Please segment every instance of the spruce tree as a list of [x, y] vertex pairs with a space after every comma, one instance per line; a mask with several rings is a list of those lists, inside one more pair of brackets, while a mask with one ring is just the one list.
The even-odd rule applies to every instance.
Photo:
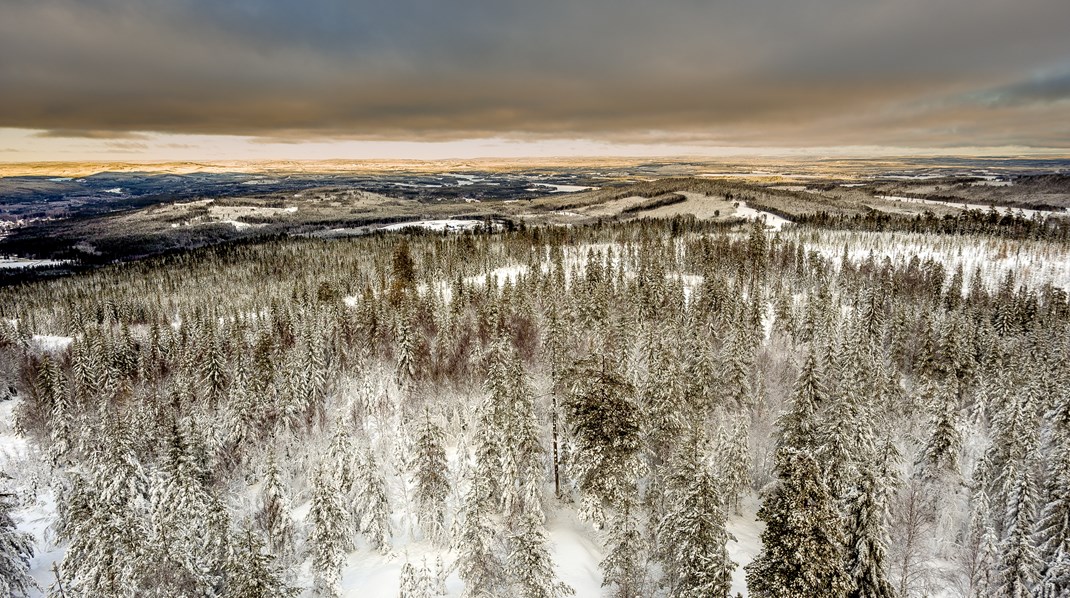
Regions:
[[958, 412], [955, 398], [946, 386], [929, 384], [923, 393], [932, 415], [930, 421], [931, 431], [919, 457], [918, 464], [923, 477], [930, 480], [943, 479], [960, 475], [959, 466], [959, 456], [962, 446], [962, 438], [958, 426]]
[[1022, 467], [1019, 471], [1008, 500], [1005, 518], [1007, 528], [1002, 541], [999, 546], [999, 584], [996, 595], [1007, 598], [1026, 598], [1032, 595], [1033, 588], [1039, 577], [1039, 560], [1032, 536], [1035, 513], [1035, 489], [1030, 467]]
[[445, 502], [450, 489], [442, 429], [432, 421], [429, 413], [426, 409], [418, 422], [409, 466], [412, 479], [417, 510], [417, 518], [427, 538], [441, 539], [444, 533]]
[[486, 498], [486, 485], [480, 478], [479, 470], [474, 470], [475, 478], [465, 500], [463, 521], [457, 542], [459, 575], [464, 585], [462, 596], [466, 598], [486, 598], [499, 595], [506, 587], [506, 566], [501, 555], [501, 539], [492, 519], [491, 509]]
[[311, 508], [308, 516], [311, 523], [309, 539], [309, 549], [312, 560], [312, 569], [315, 575], [315, 588], [318, 595], [333, 598], [337, 598], [340, 594], [339, 581], [346, 551], [351, 545], [347, 512], [335, 485], [334, 477], [324, 465], [320, 465], [315, 474]]
[[289, 564], [294, 556], [295, 528], [288, 497], [282, 485], [274, 453], [269, 452], [267, 472], [259, 497], [259, 505], [254, 518], [255, 523], [265, 540], [270, 553], [283, 563]]
[[723, 483], [716, 479], [705, 462], [695, 438], [685, 442], [670, 463], [674, 474], [669, 482], [668, 507], [657, 527], [658, 554], [665, 567], [670, 594], [680, 598], [727, 597], [731, 588], [731, 574], [736, 565], [729, 559], [725, 543], [732, 538], [726, 529], [726, 521]]
[[818, 443], [816, 411], [825, 398], [816, 352], [810, 351], [794, 387], [791, 410], [780, 419], [780, 432], [775, 464], [776, 479], [758, 511], [758, 519], [767, 524], [762, 534], [762, 550], [746, 568], [748, 592], [758, 598], [777, 598], [790, 595], [810, 596], [820, 598], [843, 598], [851, 588], [850, 575], [846, 565], [846, 542], [837, 499], [827, 484], [822, 464], [818, 460], [821, 448]]
[[723, 491], [727, 505], [738, 513], [742, 496], [750, 485], [751, 480], [750, 453], [748, 444], [749, 430], [749, 416], [742, 414], [732, 419], [732, 427], [727, 438], [722, 438], [718, 451], [718, 460], [720, 464], [720, 473], [719, 477], [723, 485]]
[[574, 594], [574, 590], [556, 579], [553, 569], [553, 563], [548, 547], [548, 537], [539, 514], [528, 511], [521, 516], [516, 532], [510, 538], [511, 549], [508, 557], [506, 571], [515, 588], [515, 596], [522, 598], [552, 598]]
[[606, 555], [599, 565], [603, 575], [602, 587], [611, 586], [614, 598], [638, 598], [644, 595], [645, 565], [645, 541], [636, 512], [637, 509], [632, 500], [627, 500], [612, 513], [607, 524], [608, 536], [606, 543]]
[[577, 365], [570, 376], [574, 384], [564, 406], [567, 423], [573, 435], [575, 447], [572, 455], [571, 472], [578, 485], [583, 501], [582, 515], [601, 524], [605, 518], [605, 509], [618, 507], [634, 495], [641, 468], [639, 459], [640, 441], [639, 412], [632, 400], [633, 387], [617, 374], [607, 369], [606, 363], [596, 360], [588, 360]]
[[230, 553], [227, 566], [227, 578], [224, 591], [228, 597], [239, 598], [260, 598], [269, 596], [283, 598], [296, 596], [299, 592], [285, 583], [279, 572], [273, 565], [274, 558], [263, 551], [264, 545], [251, 530], [247, 530], [233, 544], [234, 548]]
[[359, 531], [372, 546], [381, 552], [389, 552], [391, 545], [390, 510], [385, 482], [372, 450], [368, 447], [358, 465], [357, 480], [359, 507], [357, 511]]
[[30, 560], [34, 553], [31, 535], [18, 530], [11, 514], [13, 496], [8, 494], [0, 494], [0, 595], [16, 597], [29, 595], [30, 590], [37, 588], [37, 584], [30, 575]]
[[748, 593], [757, 598], [780, 598], [784, 596], [805, 596], [817, 598], [844, 598], [851, 587], [850, 573], [846, 566], [845, 542], [840, 515], [833, 496], [823, 479], [822, 468], [811, 454], [783, 447], [778, 452], [776, 468], [778, 479], [758, 510], [758, 519], [767, 524], [761, 535], [763, 549], [746, 568]]
[[858, 491], [851, 501], [847, 534], [848, 569], [851, 576], [851, 588], [847, 598], [895, 598], [896, 594], [887, 577], [886, 564], [887, 535], [885, 528], [887, 517], [887, 489], [883, 479], [868, 466], [860, 474]]

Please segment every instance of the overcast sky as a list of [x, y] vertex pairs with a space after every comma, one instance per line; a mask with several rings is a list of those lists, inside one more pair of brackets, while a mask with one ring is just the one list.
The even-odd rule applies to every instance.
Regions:
[[895, 148], [939, 152], [1011, 147], [1018, 151], [1070, 148], [1070, 2], [1063, 0], [447, 0], [0, 0], [0, 159], [81, 159], [95, 153], [134, 158], [257, 157], [374, 157], [428, 157], [434, 155], [713, 153], [801, 148]]

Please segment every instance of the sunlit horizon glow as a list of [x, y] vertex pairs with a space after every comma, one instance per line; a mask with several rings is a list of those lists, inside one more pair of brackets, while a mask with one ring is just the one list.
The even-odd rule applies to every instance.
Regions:
[[0, 163], [62, 162], [180, 162], [251, 161], [414, 160], [421, 161], [499, 159], [581, 159], [585, 158], [656, 159], [745, 159], [778, 158], [805, 159], [923, 157], [1009, 157], [1070, 158], [1070, 151], [1062, 148], [1041, 148], [1017, 146], [989, 147], [900, 147], [866, 146], [804, 147], [726, 146], [690, 144], [608, 142], [591, 139], [512, 139], [499, 137], [442, 141], [326, 140], [286, 142], [242, 136], [157, 134], [141, 132], [118, 139], [96, 138], [67, 138], [47, 136], [41, 131], [0, 128]]

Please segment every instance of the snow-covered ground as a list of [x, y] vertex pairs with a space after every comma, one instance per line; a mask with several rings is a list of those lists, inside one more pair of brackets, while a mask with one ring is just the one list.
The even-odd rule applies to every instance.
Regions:
[[388, 231], [393, 231], [402, 230], [408, 228], [422, 228], [434, 231], [443, 232], [443, 231], [454, 232], [465, 231], [474, 229], [482, 223], [476, 220], [459, 220], [447, 219], [445, 220], [426, 220], [400, 223], [382, 227], [381, 230]]
[[539, 187], [550, 187], [551, 189], [550, 193], [569, 193], [590, 190], [596, 188], [591, 186], [569, 185], [557, 184], [537, 182], [538, 187], [527, 188], [524, 190], [529, 191], [543, 191]]
[[[56, 505], [51, 490], [35, 488], [36, 484], [33, 468], [41, 466], [44, 458], [31, 456], [29, 445], [26, 440], [17, 434], [15, 426], [15, 413], [20, 399], [0, 402], [0, 471], [12, 479], [0, 479], [0, 491], [15, 494], [17, 507], [11, 512], [18, 530], [32, 534], [35, 553], [30, 563], [32, 575], [42, 589], [46, 589], [53, 581], [52, 566], [63, 557], [63, 548], [53, 545], [50, 527], [55, 521]], [[31, 594], [33, 598], [46, 595], [40, 590]]]
[[15, 256], [0, 257], [0, 269], [7, 268], [31, 268], [62, 265], [70, 262], [64, 260], [36, 259], [15, 257]]
[[992, 208], [1000, 214], [1019, 213], [1027, 217], [1040, 216], [1044, 217], [1059, 214], [1065, 215], [1068, 211], [1064, 210], [1057, 211], [1032, 209], [1002, 206], [990, 206], [986, 205], [961, 202], [949, 202], [918, 198], [898, 196], [878, 196], [878, 198], [889, 201], [920, 204], [965, 209], [986, 211]]
[[740, 512], [729, 517], [727, 528], [734, 538], [726, 544], [729, 556], [737, 565], [733, 573], [731, 591], [733, 595], [737, 593], [747, 597], [747, 592], [744, 567], [752, 561], [759, 552], [761, 547], [760, 535], [764, 529], [764, 524], [756, 519], [756, 514], [760, 505], [760, 500], [756, 494], [748, 493], [741, 501]]
[[1056, 287], [1070, 288], [1070, 249], [1060, 244], [1041, 241], [990, 239], [974, 239], [966, 243], [959, 237], [897, 232], [822, 231], [816, 242], [811, 234], [799, 239], [808, 250], [814, 250], [833, 261], [841, 259], [846, 245], [849, 259], [856, 261], [864, 260], [872, 253], [876, 261], [888, 257], [894, 263], [905, 262], [915, 255], [922, 259], [931, 258], [942, 262], [950, 273], [961, 263], [967, 284], [978, 267], [989, 289], [1003, 279], [1008, 271], [1014, 271], [1017, 283], [1038, 287], [1048, 281]]
[[735, 211], [735, 215], [747, 219], [763, 219], [767, 228], [778, 231], [782, 229], [784, 225], [792, 223], [784, 218], [768, 212], [757, 210], [746, 205], [746, 202], [741, 201]]

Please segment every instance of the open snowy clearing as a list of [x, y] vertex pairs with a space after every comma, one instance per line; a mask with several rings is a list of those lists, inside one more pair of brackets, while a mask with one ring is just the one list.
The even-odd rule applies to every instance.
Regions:
[[6, 257], [0, 257], [0, 268], [33, 268], [62, 265], [70, 262], [66, 260], [38, 259], [13, 257], [8, 256]]
[[1055, 215], [1066, 215], [1068, 210], [1055, 211], [1013, 207], [976, 204], [961, 202], [949, 202], [919, 198], [896, 196], [882, 196], [876, 197], [888, 201], [929, 205], [983, 211], [994, 210], [1001, 214], [1019, 214], [1029, 217], [1040, 216], [1045, 217]]
[[845, 246], [849, 258], [854, 261], [866, 260], [871, 254], [878, 262], [887, 256], [894, 264], [905, 262], [915, 255], [922, 259], [931, 258], [940, 262], [952, 273], [961, 264], [967, 284], [975, 272], [979, 270], [988, 288], [994, 288], [1010, 272], [1014, 272], [1019, 285], [1039, 286], [1046, 282], [1061, 288], [1070, 288], [1070, 248], [1056, 243], [994, 239], [975, 239], [965, 251], [955, 237], [897, 232], [865, 232], [823, 231], [815, 238], [811, 233], [799, 233], [799, 239], [830, 260], [837, 261], [843, 256]]
[[443, 220], [426, 220], [411, 222], [398, 223], [382, 227], [380, 230], [389, 231], [396, 231], [411, 228], [422, 228], [438, 232], [461, 232], [474, 229], [482, 224], [476, 220], [461, 220], [445, 219]]

